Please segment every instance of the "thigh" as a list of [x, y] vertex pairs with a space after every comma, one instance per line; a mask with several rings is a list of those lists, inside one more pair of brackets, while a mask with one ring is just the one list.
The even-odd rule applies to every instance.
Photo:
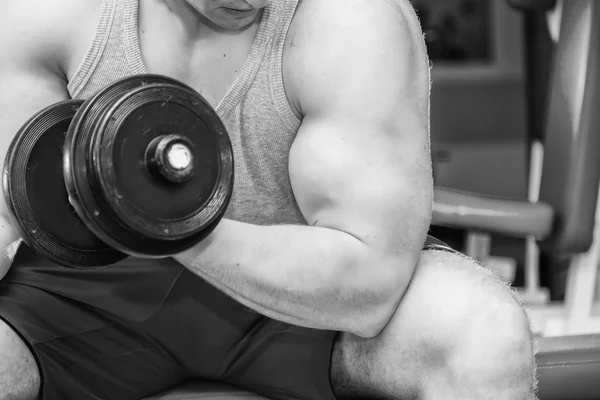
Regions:
[[176, 354], [182, 365], [196, 377], [224, 382], [272, 399], [334, 400], [330, 382], [331, 353], [337, 332], [315, 330], [294, 326], [267, 318], [249, 309], [216, 289], [190, 272], [186, 270], [176, 284], [160, 310], [143, 324], [144, 328], [171, 353]]
[[24, 249], [20, 250], [9, 273], [0, 284], [0, 316], [20, 337], [36, 361], [40, 379], [40, 394], [45, 400], [92, 399], [138, 399], [168, 388], [188, 378], [188, 373], [179, 364], [176, 359], [142, 328], [141, 324], [157, 312], [180, 273], [174, 270], [167, 274], [157, 268], [156, 276], [163, 280], [172, 279], [169, 284], [153, 281], [149, 266], [141, 267], [138, 281], [132, 270], [136, 265], [126, 264], [95, 271], [83, 271], [63, 268], [41, 259]]
[[40, 386], [40, 377], [35, 360], [24, 342], [12, 328], [0, 319], [0, 363], [0, 398], [5, 399], [36, 399]]
[[490, 270], [481, 264], [437, 242], [434, 246], [425, 246], [413, 277], [405, 294], [396, 311], [385, 328], [377, 337], [367, 339], [343, 333], [335, 347], [332, 374], [336, 394], [379, 397], [384, 393], [398, 393], [400, 398], [413, 398], [418, 396], [425, 382], [433, 382], [435, 371], [447, 371], [447, 361], [460, 349], [466, 352], [475, 349], [490, 360], [497, 356], [491, 352], [495, 335], [501, 335], [516, 323], [522, 323], [522, 332], [526, 330], [524, 315], [512, 290]]

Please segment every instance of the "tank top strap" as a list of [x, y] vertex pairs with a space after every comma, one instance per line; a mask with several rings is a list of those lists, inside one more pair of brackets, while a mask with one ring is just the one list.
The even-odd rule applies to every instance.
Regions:
[[99, 61], [102, 57], [108, 43], [117, 11], [117, 6], [120, 0], [102, 0], [99, 20], [96, 29], [92, 43], [87, 52], [84, 58], [78, 67], [75, 73], [68, 83], [67, 89], [74, 98], [79, 90], [85, 86], [95, 70]]

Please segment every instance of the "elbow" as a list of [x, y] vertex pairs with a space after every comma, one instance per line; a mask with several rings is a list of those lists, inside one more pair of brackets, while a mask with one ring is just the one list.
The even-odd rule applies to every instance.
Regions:
[[377, 269], [369, 268], [367, 272], [369, 279], [363, 280], [363, 284], [360, 290], [363, 295], [362, 307], [356, 307], [355, 310], [360, 310], [358, 315], [355, 314], [353, 320], [355, 321], [354, 328], [350, 333], [365, 338], [372, 338], [378, 336], [385, 328], [396, 312], [401, 301], [405, 294], [414, 272], [415, 268], [411, 266], [403, 268], [398, 266], [397, 259], [394, 267], [386, 267]]
[[350, 333], [351, 333], [359, 337], [368, 339], [379, 336], [388, 324], [394, 315], [399, 305], [399, 301], [394, 301], [396, 297], [390, 297], [388, 301], [376, 305], [372, 305], [363, 309], [362, 315], [356, 317], [356, 323]]
[[353, 326], [355, 327], [348, 332], [361, 338], [370, 339], [379, 336], [390, 320], [393, 314], [390, 314], [381, 308], [374, 308], [369, 316], [365, 315], [363, 318], [359, 318], [358, 323]]

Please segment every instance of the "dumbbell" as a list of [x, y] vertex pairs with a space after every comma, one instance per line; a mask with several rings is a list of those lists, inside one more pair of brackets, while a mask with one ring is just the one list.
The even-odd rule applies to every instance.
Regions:
[[43, 256], [58, 264], [73, 268], [102, 267], [116, 263], [129, 256], [148, 258], [168, 257], [189, 249], [204, 239], [222, 219], [232, 194], [234, 174], [232, 146], [226, 128], [215, 111], [202, 96], [185, 84], [167, 77], [147, 74], [129, 77], [112, 83], [87, 100], [69, 100], [57, 103], [37, 113], [22, 126], [9, 146], [3, 170], [3, 191], [14, 224], [26, 244]]

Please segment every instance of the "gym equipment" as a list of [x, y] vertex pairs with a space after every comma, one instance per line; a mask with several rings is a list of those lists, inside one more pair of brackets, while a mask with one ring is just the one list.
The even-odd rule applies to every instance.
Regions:
[[216, 382], [204, 381], [197, 380], [188, 382], [179, 387], [144, 399], [145, 400], [268, 400], [267, 398], [233, 386]]
[[233, 155], [230, 141], [223, 123], [209, 104], [195, 91], [178, 81], [158, 75], [138, 75], [116, 81], [85, 101], [65, 101], [42, 110], [24, 125], [13, 140], [6, 158], [3, 185], [9, 209], [26, 242], [38, 252], [59, 264], [73, 268], [100, 267], [115, 263], [129, 255], [148, 258], [165, 257], [181, 252], [200, 242], [213, 230], [224, 214], [233, 190]]
[[18, 132], [8, 149], [3, 176], [3, 189], [14, 227], [18, 229], [21, 237], [28, 245], [47, 258], [62, 265], [86, 267], [111, 264], [123, 259], [125, 255], [112, 249], [101, 241], [86, 227], [70, 205], [64, 182], [62, 166], [65, 135], [73, 117], [83, 101], [66, 101], [51, 106], [34, 115]]
[[518, 10], [525, 11], [535, 11], [537, 12], [550, 10], [556, 6], [557, 0], [507, 0], [508, 4], [512, 7]]
[[202, 381], [198, 380], [188, 382], [177, 388], [160, 394], [145, 398], [145, 400], [268, 400], [267, 398], [233, 386], [216, 382]]
[[125, 78], [106, 87], [83, 104], [71, 123], [65, 140], [64, 171], [67, 190], [77, 213], [94, 234], [112, 247], [126, 254], [143, 257], [162, 257], [175, 254], [189, 248], [207, 236], [224, 213], [232, 192], [233, 176], [233, 153], [226, 129], [215, 111], [198, 93], [180, 82], [163, 76], [144, 75]]
[[[540, 400], [578, 400], [600, 398], [600, 384], [597, 378], [600, 373], [600, 319], [593, 305], [598, 266], [600, 259], [600, 206], [599, 197], [600, 167], [600, 118], [594, 109], [600, 102], [600, 3], [593, 0], [563, 1], [560, 37], [554, 49], [542, 145], [533, 148], [530, 201], [515, 201], [485, 197], [474, 194], [459, 193], [443, 188], [436, 187], [433, 224], [461, 228], [479, 235], [498, 234], [524, 238], [543, 250], [551, 259], [570, 259], [565, 304], [551, 304], [541, 296], [531, 296], [539, 292], [537, 252], [527, 253], [526, 276], [526, 288], [519, 293], [529, 311], [535, 332], [540, 335], [540, 350], [537, 355]], [[489, 254], [489, 248], [479, 252]]]

